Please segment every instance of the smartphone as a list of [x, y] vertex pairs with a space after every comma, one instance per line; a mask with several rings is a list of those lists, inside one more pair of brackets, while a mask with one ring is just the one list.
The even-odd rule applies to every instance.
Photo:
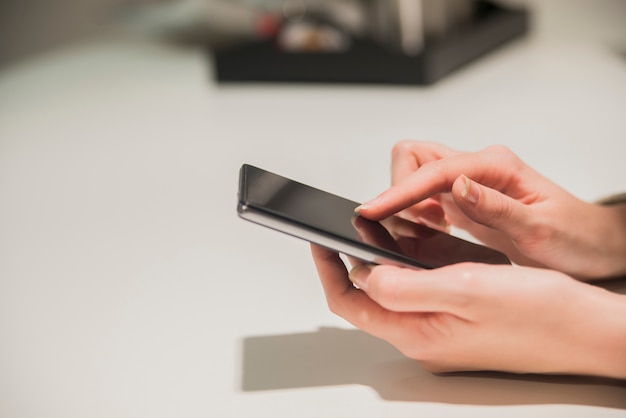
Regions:
[[508, 258], [498, 251], [404, 219], [395, 215], [378, 222], [371, 221], [357, 215], [354, 210], [360, 204], [245, 163], [240, 170], [237, 212], [241, 218], [310, 242], [369, 263], [394, 265], [422, 269], [431, 269], [462, 262], [475, 262], [493, 264], [510, 264]]

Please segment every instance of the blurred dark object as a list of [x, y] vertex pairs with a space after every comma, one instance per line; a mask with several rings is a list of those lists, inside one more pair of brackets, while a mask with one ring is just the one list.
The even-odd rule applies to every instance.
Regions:
[[268, 39], [276, 36], [279, 22], [277, 14], [270, 10], [249, 4], [243, 0], [145, 0], [145, 3], [129, 4], [117, 12], [117, 27], [128, 32], [176, 44], [197, 45], [212, 48], [226, 48], [245, 43]]
[[[292, 47], [286, 48], [281, 37], [250, 42], [233, 47], [213, 50], [217, 80], [221, 82], [308, 82], [331, 83], [430, 84], [500, 46], [525, 34], [529, 27], [529, 17], [527, 11], [504, 8], [492, 3], [480, 1], [473, 3], [465, 18], [450, 27], [434, 24], [426, 34], [420, 26], [421, 34], [417, 34], [414, 28], [394, 36], [394, 41], [388, 41], [390, 31], [383, 31], [387, 36], [378, 36], [381, 30], [371, 31], [366, 37], [352, 30], [345, 30], [318, 12], [306, 21], [309, 29], [300, 34], [302, 48]], [[336, 38], [334, 42], [324, 42], [325, 33], [331, 33]], [[287, 21], [286, 25], [305, 25], [300, 19]], [[414, 37], [402, 40], [407, 33]], [[334, 26], [335, 32], [328, 31]], [[326, 47], [336, 45], [335, 49]]]

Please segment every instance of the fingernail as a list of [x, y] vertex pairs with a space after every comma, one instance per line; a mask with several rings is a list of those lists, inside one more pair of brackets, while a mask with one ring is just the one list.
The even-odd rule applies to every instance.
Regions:
[[461, 193], [461, 195], [464, 199], [473, 204], [477, 203], [479, 198], [480, 192], [479, 188], [467, 177], [463, 174], [464, 188]]
[[368, 279], [371, 272], [372, 266], [365, 264], [354, 267], [350, 272], [349, 275], [350, 280], [360, 289], [366, 290], [367, 286]]
[[363, 210], [368, 210], [373, 207], [379, 204], [382, 200], [382, 196], [379, 196], [369, 201], [362, 204], [356, 208], [355, 208], [354, 212], [358, 214]]

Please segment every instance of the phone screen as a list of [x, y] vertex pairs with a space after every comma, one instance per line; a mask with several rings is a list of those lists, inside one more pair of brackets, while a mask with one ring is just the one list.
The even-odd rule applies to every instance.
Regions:
[[505, 255], [487, 247], [466, 241], [443, 232], [394, 216], [379, 222], [371, 221], [356, 215], [354, 211], [358, 203], [250, 165], [243, 165], [240, 172], [239, 200], [238, 211], [241, 217], [263, 225], [366, 261], [381, 264], [392, 264], [429, 269], [466, 261], [494, 264], [511, 264]]

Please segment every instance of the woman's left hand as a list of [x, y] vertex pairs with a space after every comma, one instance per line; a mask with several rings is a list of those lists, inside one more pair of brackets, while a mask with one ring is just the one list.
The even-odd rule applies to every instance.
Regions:
[[360, 265], [348, 273], [344, 264], [337, 254], [316, 246], [312, 246], [313, 257], [331, 310], [362, 330], [388, 341], [406, 355], [419, 361], [427, 370], [435, 372], [481, 370], [495, 370], [522, 373], [555, 373], [601, 375], [626, 379], [626, 298], [594, 286], [576, 281], [560, 272], [534, 268], [463, 263], [432, 270], [418, 270], [389, 266]]

